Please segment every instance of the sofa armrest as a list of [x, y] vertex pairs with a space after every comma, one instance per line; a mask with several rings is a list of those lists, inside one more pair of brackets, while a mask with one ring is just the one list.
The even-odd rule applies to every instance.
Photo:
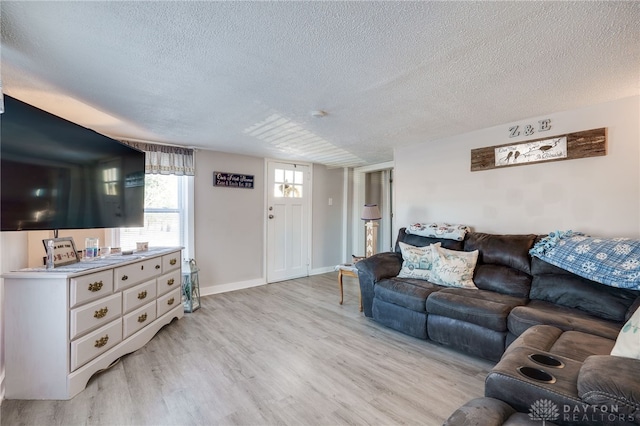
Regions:
[[580, 369], [577, 382], [578, 394], [583, 401], [593, 405], [617, 406], [620, 413], [625, 414], [631, 422], [640, 423], [640, 380], [640, 360], [608, 355], [592, 355], [587, 358]]
[[445, 422], [442, 426], [478, 425], [489, 426], [503, 426], [509, 417], [516, 413], [516, 410], [506, 403], [497, 399], [486, 397], [482, 397], [471, 400], [456, 410]]
[[358, 270], [358, 274], [364, 313], [366, 317], [372, 317], [372, 306], [374, 294], [374, 289], [375, 283], [383, 279], [397, 276], [402, 266], [402, 258], [400, 254], [395, 252], [385, 252], [376, 254], [365, 259], [358, 261], [355, 265]]

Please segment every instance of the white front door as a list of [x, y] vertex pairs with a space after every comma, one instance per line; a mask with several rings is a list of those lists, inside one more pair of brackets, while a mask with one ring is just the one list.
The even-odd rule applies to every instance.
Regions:
[[267, 282], [275, 282], [299, 277], [308, 276], [310, 259], [309, 236], [310, 189], [311, 187], [309, 166], [268, 161], [267, 193]]

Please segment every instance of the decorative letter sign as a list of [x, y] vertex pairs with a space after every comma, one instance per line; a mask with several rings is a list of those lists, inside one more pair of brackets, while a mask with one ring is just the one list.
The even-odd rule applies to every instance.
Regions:
[[[509, 128], [509, 137], [512, 138], [520, 136], [522, 132], [522, 136], [530, 136], [536, 133], [536, 129], [531, 125], [529, 124], [522, 127], [522, 130], [518, 124]], [[538, 125], [537, 132], [541, 132], [547, 131], [551, 129], [551, 119], [538, 120]]]
[[213, 186], [219, 186], [241, 188], [245, 188], [254, 189], [254, 175], [235, 174], [233, 173], [219, 172], [213, 171]]

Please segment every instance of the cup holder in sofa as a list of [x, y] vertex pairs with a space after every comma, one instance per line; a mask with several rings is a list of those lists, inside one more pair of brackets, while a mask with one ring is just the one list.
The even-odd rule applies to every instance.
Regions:
[[522, 366], [517, 368], [518, 372], [525, 377], [539, 382], [547, 383], [551, 384], [556, 382], [556, 378], [552, 375], [543, 370], [531, 367]]
[[564, 363], [560, 360], [552, 356], [546, 354], [538, 353], [528, 355], [529, 359], [538, 364], [546, 366], [553, 368], [564, 368]]

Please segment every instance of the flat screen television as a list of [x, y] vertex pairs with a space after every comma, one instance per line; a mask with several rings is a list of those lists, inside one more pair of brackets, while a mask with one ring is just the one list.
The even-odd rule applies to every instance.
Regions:
[[5, 95], [4, 100], [5, 112], [0, 115], [0, 172], [1, 176], [0, 195], [0, 218], [2, 231], [78, 229], [144, 226], [144, 152]]

